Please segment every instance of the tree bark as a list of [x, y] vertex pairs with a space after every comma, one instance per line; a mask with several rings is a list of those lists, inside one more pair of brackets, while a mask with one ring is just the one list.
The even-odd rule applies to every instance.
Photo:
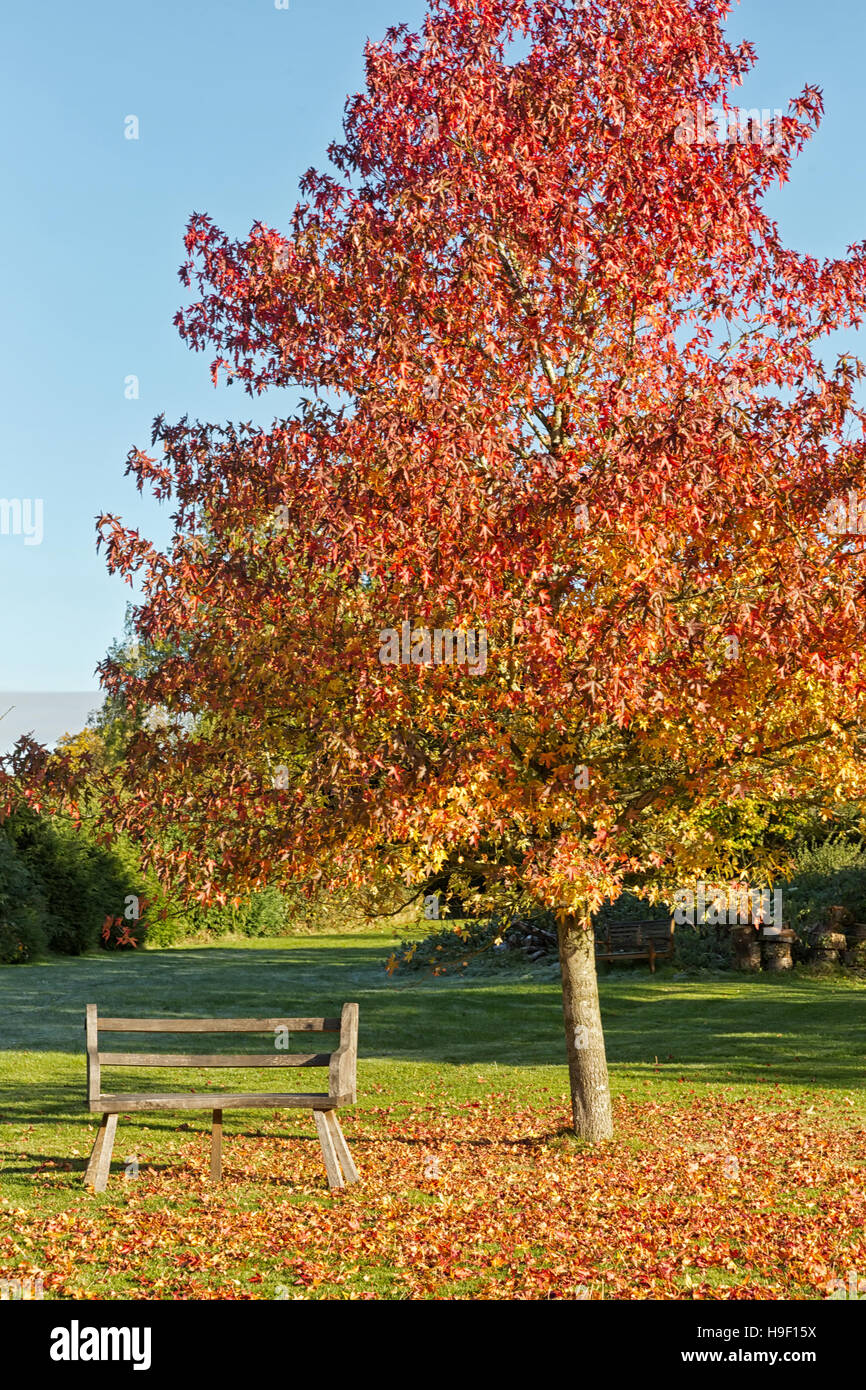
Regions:
[[598, 994], [593, 932], [583, 928], [573, 916], [563, 914], [559, 919], [558, 934], [567, 1051], [574, 1130], [578, 1136], [594, 1143], [612, 1138], [613, 1130], [608, 1073]]

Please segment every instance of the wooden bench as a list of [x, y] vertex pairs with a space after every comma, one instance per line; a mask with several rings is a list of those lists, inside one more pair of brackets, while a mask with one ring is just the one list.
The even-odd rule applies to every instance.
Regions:
[[655, 919], [645, 919], [629, 923], [615, 924], [596, 929], [595, 951], [597, 959], [609, 961], [647, 959], [654, 974], [656, 960], [672, 958], [674, 948], [674, 922]]
[[[102, 1113], [101, 1122], [84, 1177], [85, 1185], [102, 1192], [107, 1185], [118, 1115], [137, 1112], [208, 1110], [212, 1112], [211, 1179], [221, 1179], [222, 1112], [226, 1109], [309, 1109], [313, 1113], [330, 1188], [338, 1188], [359, 1178], [336, 1114], [338, 1107], [356, 1103], [358, 1004], [345, 1003], [339, 1017], [301, 1018], [99, 1018], [96, 1004], [86, 1006], [87, 1099], [89, 1112]], [[101, 1089], [101, 1067], [221, 1068], [328, 1067], [328, 1092], [319, 1093], [254, 1092], [104, 1093]], [[277, 1050], [264, 1054], [187, 1054], [99, 1051], [98, 1036], [101, 1032], [160, 1034], [216, 1034], [271, 1033], [275, 1039], [283, 1031], [280, 1042], [293, 1033], [339, 1032], [339, 1045], [331, 1053], [299, 1053]]]

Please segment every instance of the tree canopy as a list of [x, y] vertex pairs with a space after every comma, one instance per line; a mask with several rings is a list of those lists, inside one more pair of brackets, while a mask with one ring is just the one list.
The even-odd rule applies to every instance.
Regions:
[[[829, 333], [860, 326], [866, 292], [866, 245], [822, 262], [787, 248], [762, 203], [820, 123], [822, 94], [807, 86], [769, 139], [694, 140], [694, 112], [723, 108], [755, 59], [752, 46], [725, 41], [723, 0], [432, 0], [422, 34], [400, 25], [366, 50], [366, 88], [347, 103], [343, 138], [329, 149], [333, 172], [309, 171], [286, 232], [257, 223], [244, 241], [231, 240], [204, 213], [191, 216], [181, 277], [194, 299], [176, 318], [189, 347], [213, 353], [212, 370], [250, 392], [299, 387], [301, 404], [271, 427], [155, 421], [152, 452], [135, 449], [128, 460], [139, 486], [175, 503], [175, 539], [162, 552], [113, 515], [100, 520], [109, 568], [145, 584], [132, 624], [159, 657], [143, 674], [109, 658], [101, 670], [106, 689], [132, 706], [166, 709], [167, 727], [138, 730], [106, 808], [117, 826], [153, 843], [160, 866], [203, 892], [297, 877], [363, 884], [416, 883], [446, 867], [483, 881], [489, 901], [522, 895], [560, 910], [568, 933], [631, 875], [668, 884], [732, 869], [727, 809], [756, 794], [774, 805], [862, 796], [864, 561], [859, 541], [825, 526], [826, 508], [861, 482], [865, 422], [855, 394], [863, 367], [851, 354], [821, 358]], [[484, 634], [486, 668], [427, 658], [424, 633]], [[382, 633], [409, 625], [409, 661], [382, 662]]]

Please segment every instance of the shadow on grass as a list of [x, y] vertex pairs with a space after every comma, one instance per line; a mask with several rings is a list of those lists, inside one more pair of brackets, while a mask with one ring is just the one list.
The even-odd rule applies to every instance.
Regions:
[[[417, 974], [386, 977], [383, 966], [389, 948], [385, 939], [295, 938], [276, 946], [188, 949], [70, 958], [0, 969], [0, 1047], [29, 1054], [14, 1087], [14, 1120], [30, 1123], [75, 1112], [84, 1088], [84, 1005], [95, 1000], [103, 1014], [181, 1017], [336, 1013], [344, 1000], [356, 999], [361, 1007], [359, 1078], [363, 1103], [375, 1098], [364, 1092], [365, 1068], [373, 1076], [377, 1061], [530, 1068], [564, 1064], [561, 1004], [556, 980], [528, 969], [434, 978]], [[866, 1057], [866, 1011], [862, 1006], [864, 990], [848, 981], [766, 976], [677, 981], [640, 972], [607, 974], [600, 982], [608, 1055], [612, 1066], [637, 1076], [681, 1076], [699, 1082], [811, 1085], [849, 1090], [862, 1087]], [[80, 1059], [80, 1084], [44, 1085], [40, 1074], [55, 1064], [38, 1057], [48, 1051]], [[186, 1035], [182, 1050], [263, 1050], [261, 1035], [228, 1040]], [[323, 1072], [305, 1072], [296, 1089], [324, 1089]], [[141, 1049], [141, 1035], [112, 1035], [111, 1047]], [[107, 1090], [137, 1089], [114, 1071], [103, 1083]], [[177, 1049], [177, 1036], [148, 1038], [148, 1048]], [[178, 1088], [150, 1072], [147, 1086], [153, 1090]], [[10, 1118], [11, 1098], [0, 1092], [0, 1112]]]
[[[15, 1161], [5, 1162], [3, 1170], [7, 1177], [32, 1178], [41, 1173], [56, 1179], [55, 1188], [82, 1187], [90, 1152], [63, 1158], [54, 1152], [18, 1155]], [[224, 1134], [223, 1163], [223, 1179], [215, 1187], [234, 1182], [242, 1185], [252, 1180], [245, 1171], [232, 1165], [232, 1141], [236, 1139], [267, 1139], [280, 1141], [285, 1147], [283, 1151], [288, 1161], [295, 1146], [304, 1145], [313, 1153], [314, 1163], [322, 1159], [316, 1133], [262, 1133], [242, 1127]], [[498, 1139], [479, 1137], [456, 1138], [449, 1133], [449, 1147], [482, 1151], [503, 1145], [532, 1149], [543, 1146], [551, 1141], [570, 1140], [573, 1147], [592, 1149], [593, 1145], [583, 1144], [569, 1129], [557, 1128], [543, 1133]], [[386, 1137], [351, 1136], [351, 1149], [363, 1174], [364, 1155], [380, 1148], [405, 1148], [430, 1153], [432, 1139], [390, 1135]], [[195, 1180], [201, 1179], [201, 1171], [190, 1166], [182, 1155], [166, 1160], [139, 1159], [139, 1171], [142, 1176], [169, 1174], [178, 1177], [185, 1173]], [[109, 1187], [130, 1188], [137, 1179], [123, 1177], [129, 1157], [121, 1157], [124, 1148], [122, 1131], [119, 1125], [110, 1172]], [[297, 1178], [274, 1169], [267, 1176], [269, 1187], [303, 1188], [304, 1184]], [[203, 1128], [200, 1138], [209, 1141], [209, 1130]], [[148, 1134], [154, 1128], [151, 1124], [140, 1127]], [[261, 1181], [258, 1173], [253, 1181]], [[95, 1125], [91, 1137], [95, 1139]]]

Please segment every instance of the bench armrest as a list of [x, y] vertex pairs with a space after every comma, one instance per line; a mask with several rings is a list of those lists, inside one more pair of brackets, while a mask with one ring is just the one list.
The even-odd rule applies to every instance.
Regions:
[[357, 1003], [348, 1003], [343, 1005], [341, 1016], [340, 1041], [338, 1049], [332, 1053], [329, 1066], [329, 1095], [347, 1097], [352, 1104], [357, 1100], [356, 1077], [358, 1019], [359, 1008]]

